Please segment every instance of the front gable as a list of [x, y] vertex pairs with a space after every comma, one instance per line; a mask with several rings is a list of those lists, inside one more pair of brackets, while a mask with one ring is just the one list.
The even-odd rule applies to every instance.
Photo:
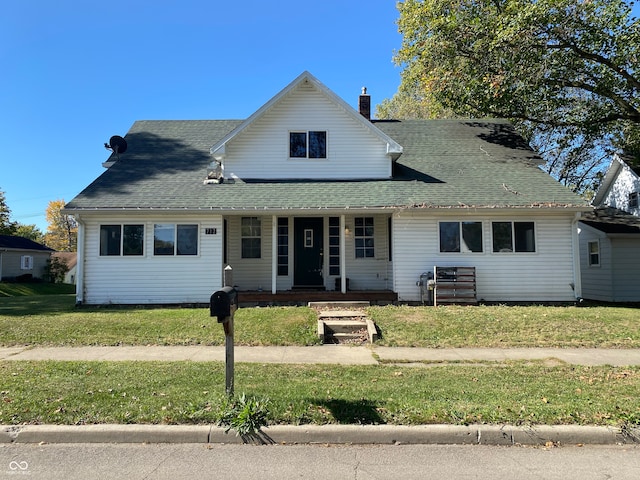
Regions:
[[387, 179], [392, 177], [392, 163], [402, 154], [402, 147], [332, 92], [307, 71], [295, 80], [237, 128], [211, 148], [212, 155], [222, 166], [225, 178], [284, 180], [289, 179]]
[[621, 158], [617, 155], [615, 155], [595, 196], [593, 202], [594, 206], [599, 207], [611, 207], [636, 216], [640, 216], [640, 177], [637, 172], [633, 169]]

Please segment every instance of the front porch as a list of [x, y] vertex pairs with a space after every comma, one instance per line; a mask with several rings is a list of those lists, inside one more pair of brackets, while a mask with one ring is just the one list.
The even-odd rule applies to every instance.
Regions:
[[305, 305], [309, 302], [343, 302], [366, 301], [373, 305], [383, 305], [397, 303], [397, 294], [389, 290], [371, 290], [349, 291], [342, 293], [339, 291], [317, 290], [284, 290], [273, 293], [265, 291], [253, 290], [238, 292], [238, 299], [241, 306], [260, 306], [283, 305]]

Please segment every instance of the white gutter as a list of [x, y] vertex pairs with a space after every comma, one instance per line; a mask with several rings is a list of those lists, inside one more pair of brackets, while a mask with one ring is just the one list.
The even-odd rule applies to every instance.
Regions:
[[84, 260], [85, 252], [85, 226], [78, 214], [74, 216], [78, 224], [77, 241], [77, 262], [76, 269], [77, 267], [76, 278], [76, 304], [78, 305], [84, 303], [84, 272], [85, 264]]

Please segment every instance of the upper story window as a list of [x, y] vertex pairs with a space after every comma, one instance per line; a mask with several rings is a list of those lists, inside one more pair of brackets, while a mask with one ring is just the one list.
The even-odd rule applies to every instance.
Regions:
[[144, 235], [144, 225], [100, 225], [100, 256], [138, 256], [143, 255]]
[[302, 132], [290, 132], [290, 150], [289, 154], [290, 158], [327, 158], [326, 149], [327, 131], [304, 131]]
[[629, 208], [638, 208], [639, 203], [638, 200], [638, 192], [633, 192], [629, 193], [628, 198]]
[[534, 222], [492, 222], [493, 246], [493, 252], [535, 252], [535, 233]]
[[482, 231], [482, 222], [439, 222], [440, 246], [440, 252], [483, 252]]
[[169, 224], [154, 224], [154, 255], [197, 255], [198, 249], [198, 225], [192, 224], [181, 225]]

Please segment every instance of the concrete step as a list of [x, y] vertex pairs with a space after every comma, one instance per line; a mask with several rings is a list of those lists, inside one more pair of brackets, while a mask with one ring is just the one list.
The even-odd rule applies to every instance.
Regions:
[[367, 323], [363, 320], [336, 320], [324, 319], [325, 329], [325, 333], [348, 333], [353, 332], [367, 328]]
[[362, 318], [366, 317], [366, 313], [364, 311], [344, 310], [335, 310], [331, 311], [322, 311], [317, 315], [321, 319], [342, 319], [347, 320], [350, 318]]

